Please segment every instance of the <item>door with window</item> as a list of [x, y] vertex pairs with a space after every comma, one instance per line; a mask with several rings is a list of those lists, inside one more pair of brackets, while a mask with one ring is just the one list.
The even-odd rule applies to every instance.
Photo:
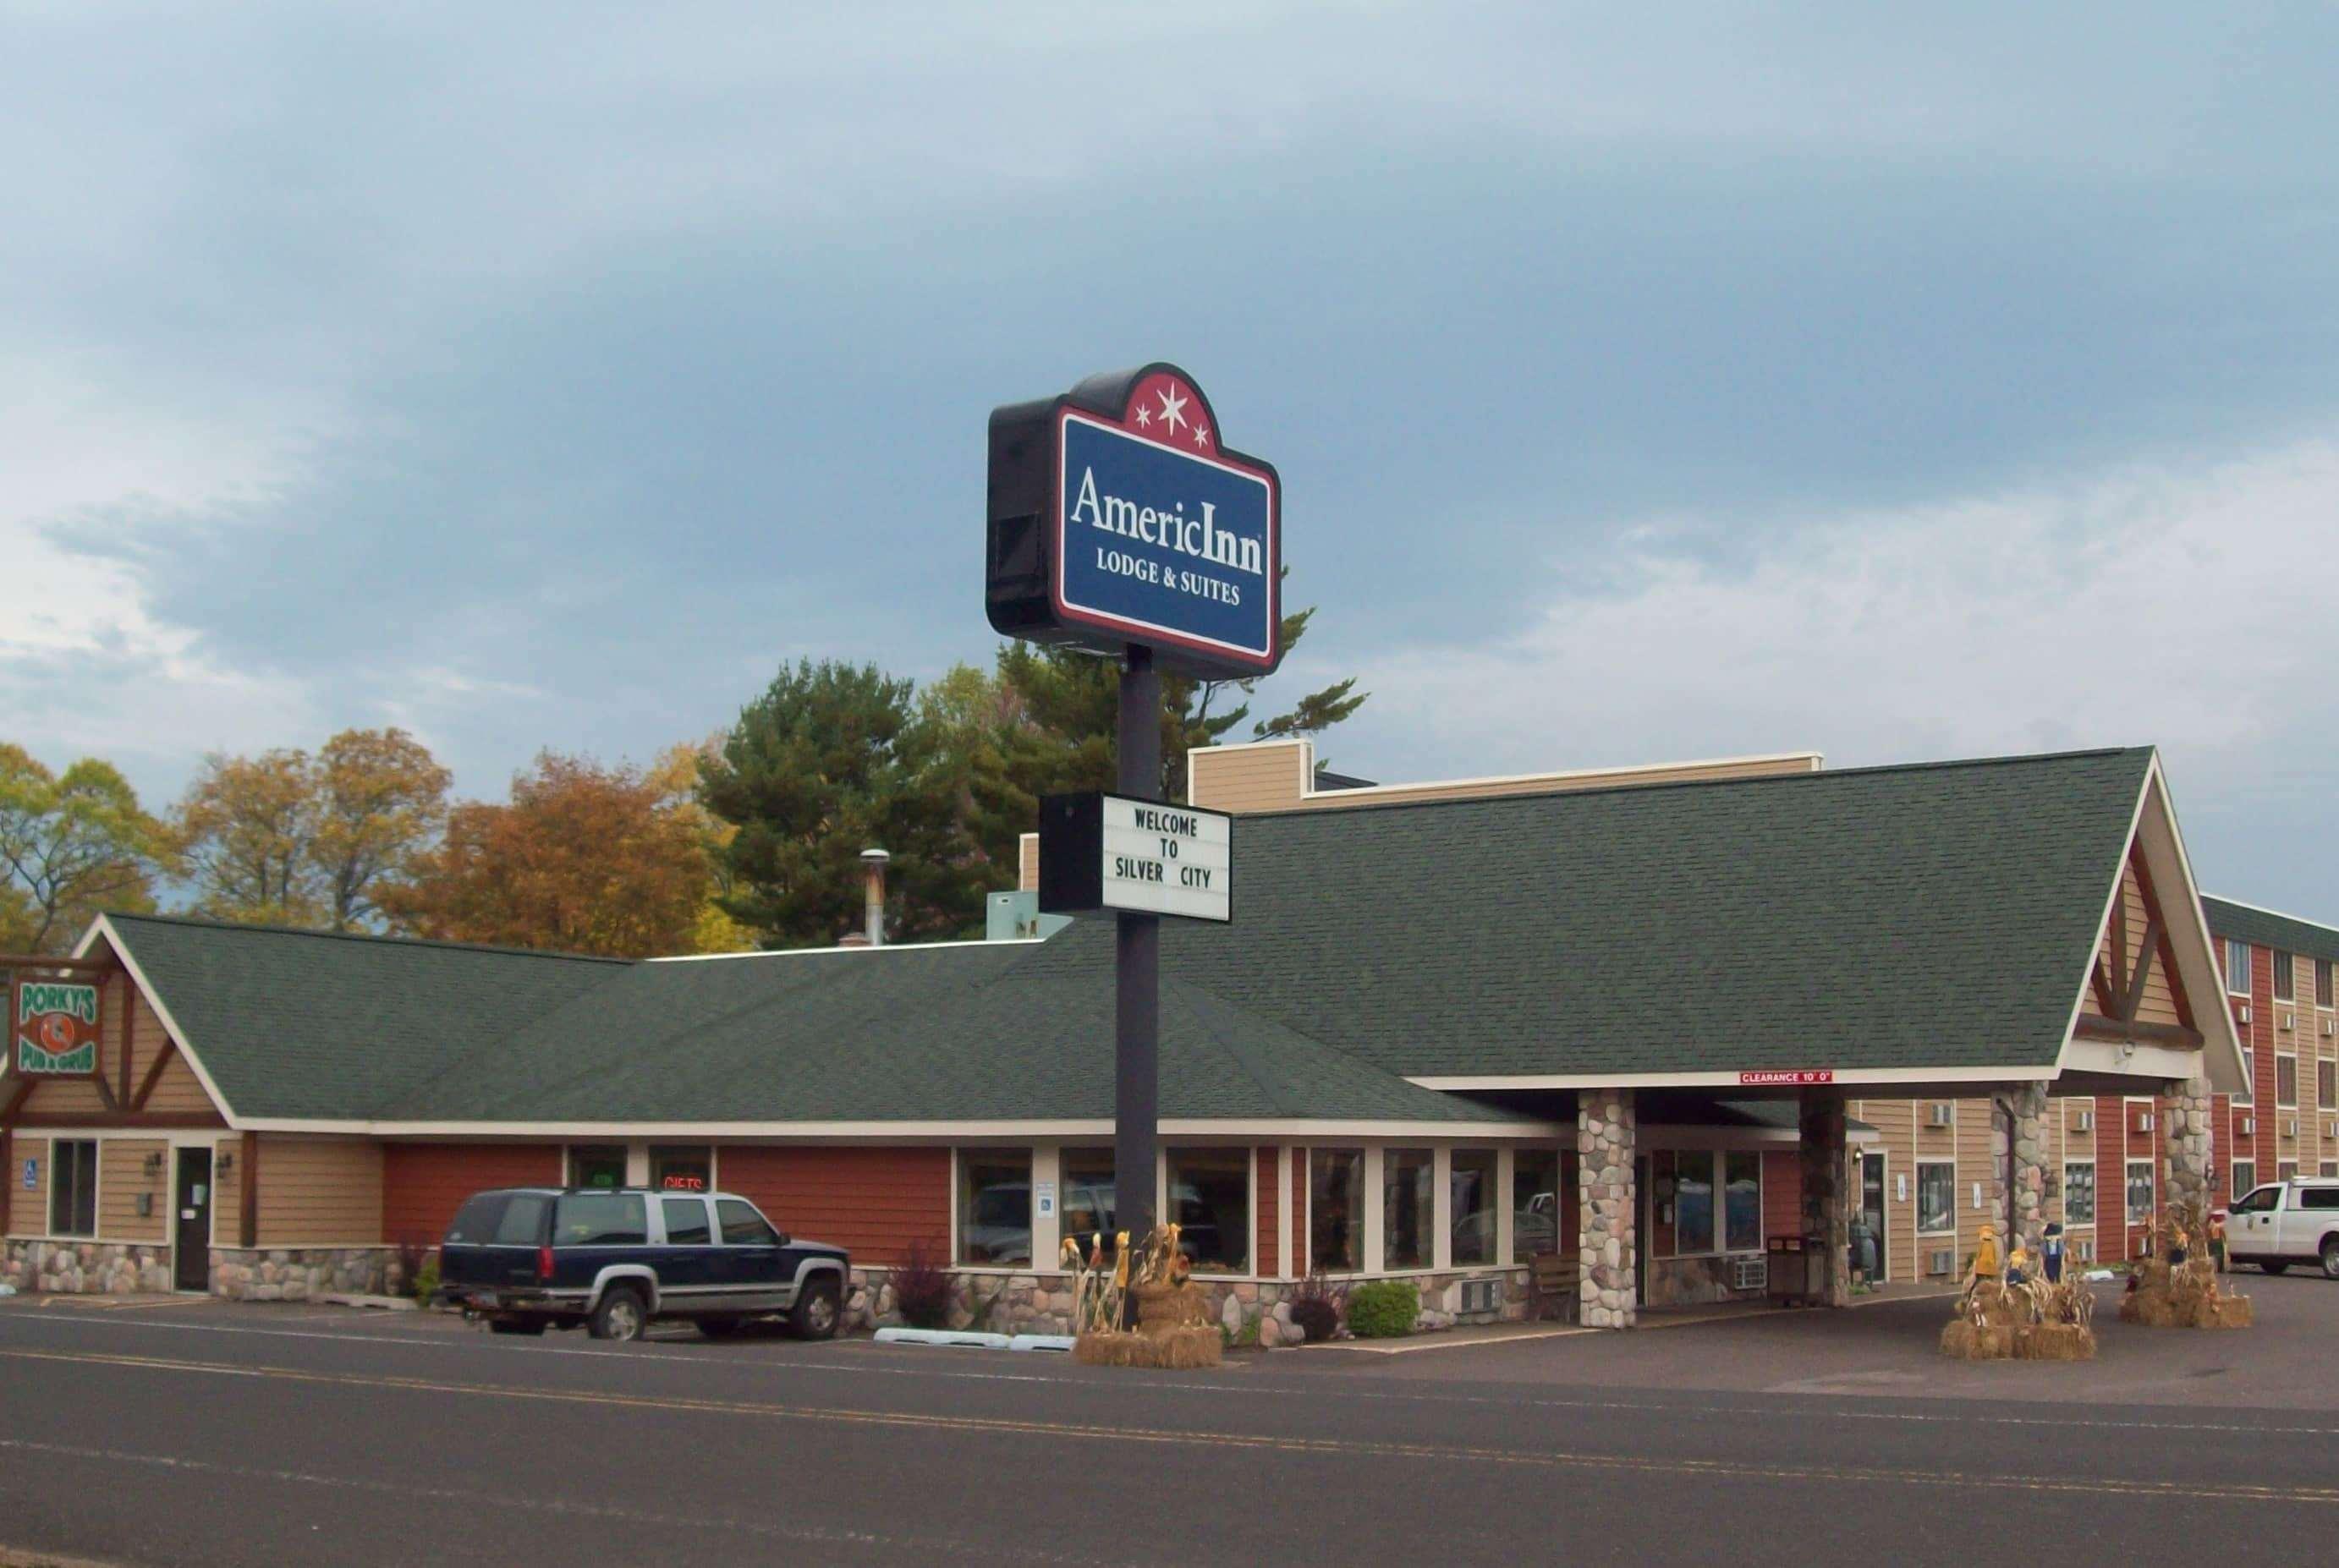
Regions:
[[210, 1260], [212, 1151], [203, 1148], [181, 1148], [176, 1150], [173, 1215], [173, 1282], [178, 1290], [209, 1292], [211, 1280]]

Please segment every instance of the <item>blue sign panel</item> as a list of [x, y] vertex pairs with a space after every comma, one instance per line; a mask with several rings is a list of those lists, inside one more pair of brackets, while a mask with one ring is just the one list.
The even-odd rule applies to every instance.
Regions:
[[1268, 572], [1275, 557], [1275, 487], [1266, 476], [1141, 437], [1067, 409], [1060, 423], [1059, 603], [1064, 614], [1127, 631], [1130, 641], [1166, 639], [1264, 662], [1273, 657], [1277, 594]]
[[1209, 403], [1182, 370], [1158, 363], [1090, 378], [1057, 399], [1001, 407], [992, 414], [986, 602], [992, 626], [1004, 635], [1073, 646], [1112, 656], [1133, 646], [1150, 648], [1167, 667], [1214, 679], [1270, 674], [1280, 661], [1280, 493], [1273, 467], [1223, 446]]

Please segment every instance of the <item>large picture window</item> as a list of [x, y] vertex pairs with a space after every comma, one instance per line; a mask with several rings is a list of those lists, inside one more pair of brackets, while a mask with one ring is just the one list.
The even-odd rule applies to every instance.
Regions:
[[627, 1151], [624, 1145], [575, 1145], [567, 1149], [567, 1185], [577, 1188], [617, 1188], [627, 1185]]
[[2067, 1162], [2064, 1168], [2063, 1219], [2066, 1226], [2092, 1224], [2096, 1217], [2096, 1167], [2092, 1161], [2085, 1162]]
[[714, 1163], [711, 1147], [703, 1145], [686, 1146], [652, 1146], [649, 1150], [650, 1181], [652, 1187], [663, 1191], [708, 1192], [713, 1188]]
[[1110, 1147], [1061, 1149], [1059, 1160], [1060, 1233], [1078, 1241], [1085, 1257], [1091, 1248], [1100, 1245], [1102, 1257], [1110, 1257], [1116, 1250], [1115, 1154]]
[[1513, 1262], [1525, 1263], [1540, 1255], [1558, 1252], [1560, 1242], [1559, 1213], [1561, 1163], [1558, 1150], [1548, 1148], [1520, 1148], [1514, 1154], [1512, 1202]]
[[1755, 1150], [1728, 1152], [1724, 1158], [1726, 1249], [1732, 1252], [1751, 1251], [1762, 1248], [1761, 1154]]
[[1248, 1269], [1250, 1233], [1250, 1155], [1248, 1148], [1172, 1148], [1167, 1157], [1170, 1214], [1180, 1227], [1179, 1246], [1195, 1270], [1205, 1273], [1243, 1273]]
[[1309, 1257], [1312, 1267], [1330, 1273], [1353, 1273], [1362, 1270], [1362, 1232], [1363, 1150], [1355, 1149], [1315, 1149], [1309, 1152]]
[[1920, 1233], [1949, 1232], [1955, 1229], [1955, 1165], [1949, 1161], [1918, 1161], [1917, 1166], [1918, 1185], [1917, 1228]]
[[1390, 1270], [1426, 1268], [1432, 1266], [1434, 1169], [1432, 1150], [1389, 1149], [1383, 1155], [1383, 1268]]
[[51, 1147], [49, 1234], [58, 1237], [94, 1237], [96, 1233], [98, 1146], [95, 1140], [56, 1140]]
[[1450, 1258], [1455, 1267], [1488, 1265], [1495, 1260], [1497, 1207], [1497, 1152], [1492, 1149], [1456, 1149], [1452, 1152], [1449, 1180]]
[[1028, 1265], [1031, 1262], [1031, 1159], [1029, 1149], [965, 1149], [960, 1154], [959, 1178], [960, 1199], [958, 1262], [977, 1267]]
[[1675, 1254], [1681, 1256], [1706, 1254], [1714, 1251], [1715, 1220], [1712, 1153], [1698, 1151], [1675, 1156]]

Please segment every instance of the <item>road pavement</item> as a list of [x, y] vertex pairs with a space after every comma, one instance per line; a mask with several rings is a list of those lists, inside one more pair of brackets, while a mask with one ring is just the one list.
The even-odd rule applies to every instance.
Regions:
[[[2339, 1285], [2251, 1279], [2277, 1343], [2320, 1369], [2322, 1400], [2241, 1405], [2200, 1390], [2217, 1376], [2176, 1377], [2163, 1397], [2025, 1397], [2022, 1369], [1911, 1361], [1938, 1302], [1377, 1358], [1328, 1348], [1236, 1359], [1221, 1371], [1164, 1375], [1084, 1368], [1045, 1356], [765, 1340], [704, 1344], [677, 1330], [637, 1346], [492, 1337], [435, 1317], [201, 1304], [123, 1311], [20, 1305], [0, 1312], [0, 1546], [143, 1564], [407, 1564], [471, 1558], [567, 1564], [765, 1562], [1191, 1565], [1356, 1561], [1486, 1563], [1944, 1562], [2083, 1547], [2088, 1561], [2301, 1562], [2339, 1527], [2339, 1379], [2316, 1343], [2339, 1314]], [[2246, 1357], [2250, 1337], [2105, 1326], [2123, 1358]], [[1813, 1388], [1809, 1372], [1834, 1367], [1869, 1381]], [[2141, 1360], [2104, 1384], [2133, 1394]], [[1756, 1387], [1743, 1375], [1763, 1361], [1777, 1376]]]

